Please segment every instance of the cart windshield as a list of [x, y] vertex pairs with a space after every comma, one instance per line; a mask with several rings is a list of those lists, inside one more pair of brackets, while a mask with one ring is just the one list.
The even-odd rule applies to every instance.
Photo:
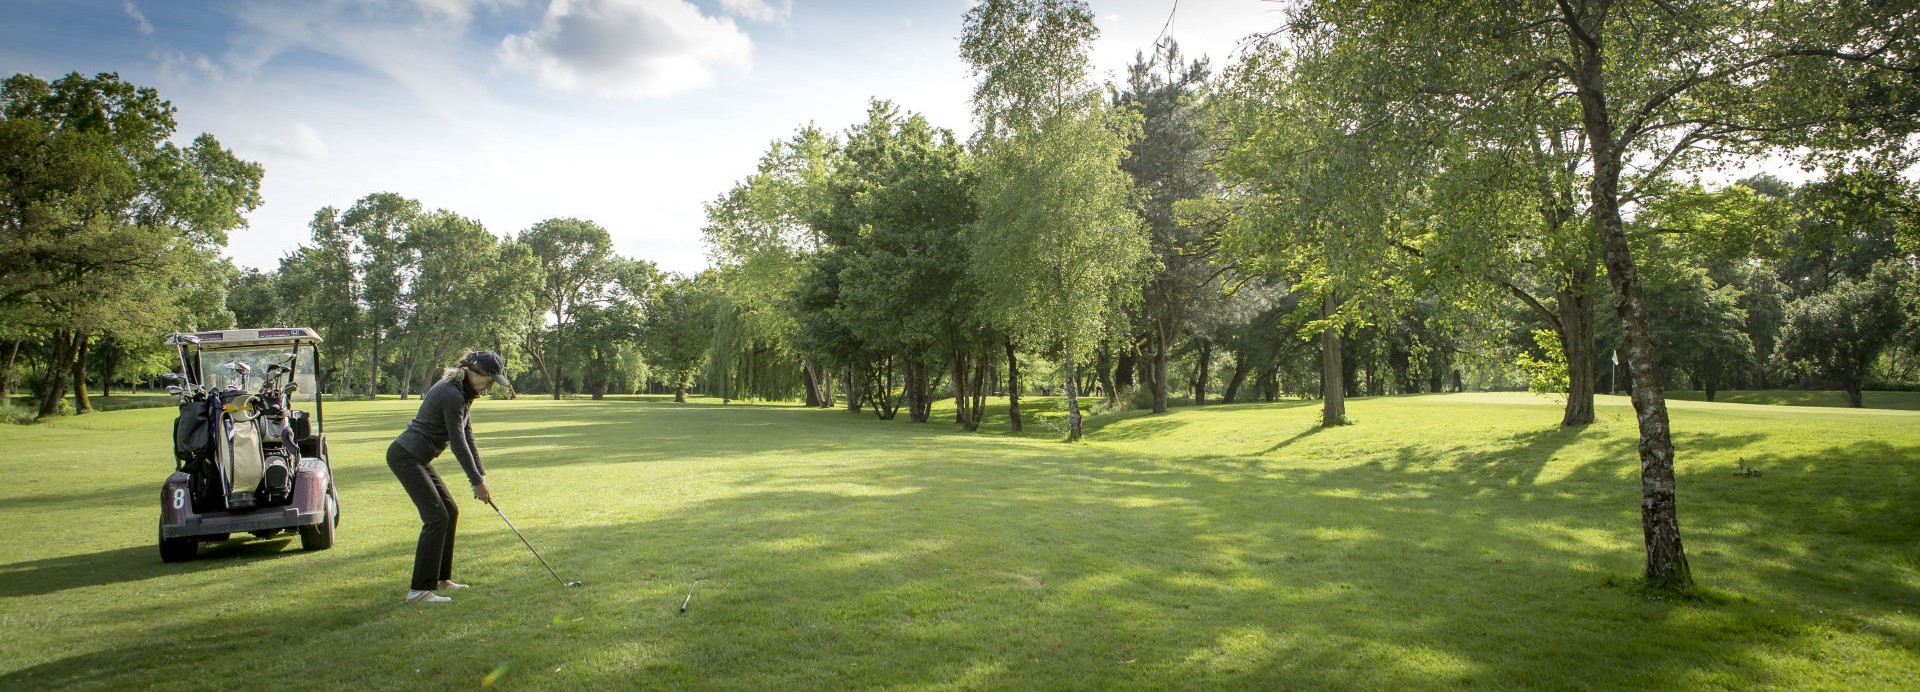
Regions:
[[[202, 350], [198, 355], [202, 384], [209, 389], [243, 388], [256, 393], [268, 377], [270, 366], [277, 364], [292, 368], [291, 381], [298, 385], [298, 390], [290, 400], [294, 402], [314, 402], [317, 395], [313, 348], [295, 345], [213, 350]], [[289, 374], [279, 373], [274, 376], [273, 386], [281, 389], [289, 380]], [[245, 364], [244, 372], [239, 365]]]

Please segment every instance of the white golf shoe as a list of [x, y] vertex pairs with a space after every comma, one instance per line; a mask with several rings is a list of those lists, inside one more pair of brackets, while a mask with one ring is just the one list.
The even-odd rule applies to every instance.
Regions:
[[451, 602], [451, 598], [438, 595], [431, 591], [410, 590], [406, 597], [405, 602], [410, 603], [446, 603]]
[[453, 580], [441, 580], [437, 586], [437, 590], [447, 590], [464, 589], [469, 588], [469, 585], [464, 584], [452, 581]]

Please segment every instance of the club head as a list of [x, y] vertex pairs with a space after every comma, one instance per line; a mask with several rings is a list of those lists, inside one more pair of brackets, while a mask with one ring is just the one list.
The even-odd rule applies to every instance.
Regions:
[[578, 581], [571, 581], [564, 584], [570, 588], [579, 588], [583, 586], [582, 582]]

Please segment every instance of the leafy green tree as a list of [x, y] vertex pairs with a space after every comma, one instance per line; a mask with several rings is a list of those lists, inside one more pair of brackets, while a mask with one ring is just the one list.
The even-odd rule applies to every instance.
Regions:
[[580, 365], [583, 385], [595, 400], [602, 399], [608, 391], [632, 392], [648, 375], [638, 342], [639, 332], [643, 320], [642, 307], [659, 279], [659, 273], [654, 263], [615, 257], [609, 268], [611, 281], [599, 300], [581, 306], [576, 320], [575, 349]]
[[640, 334], [640, 347], [648, 360], [654, 377], [665, 383], [674, 393], [676, 403], [685, 403], [687, 393], [702, 369], [712, 340], [711, 305], [714, 277], [710, 272], [691, 277], [666, 274], [647, 296], [644, 322]]
[[1404, 258], [1393, 253], [1419, 230], [1413, 211], [1416, 184], [1426, 177], [1413, 151], [1427, 140], [1420, 132], [1406, 129], [1419, 123], [1396, 121], [1382, 113], [1389, 104], [1351, 98], [1344, 86], [1347, 70], [1366, 61], [1343, 50], [1303, 55], [1284, 49], [1279, 41], [1261, 41], [1248, 48], [1240, 61], [1225, 72], [1212, 102], [1223, 153], [1212, 166], [1230, 191], [1220, 199], [1182, 205], [1183, 213], [1193, 219], [1221, 218], [1221, 253], [1246, 274], [1279, 274], [1302, 294], [1301, 336], [1320, 340], [1322, 420], [1328, 426], [1345, 424], [1346, 368], [1342, 338], [1369, 323], [1391, 319], [1390, 290], [1411, 276]]
[[1861, 393], [1870, 368], [1901, 331], [1907, 318], [1901, 302], [1901, 284], [1912, 281], [1913, 268], [1897, 261], [1888, 261], [1878, 265], [1864, 280], [1839, 279], [1830, 290], [1799, 299], [1788, 305], [1785, 327], [1780, 338], [1780, 349], [1785, 359], [1797, 368], [1834, 381], [1846, 391], [1850, 407], [1862, 407]]
[[[400, 396], [406, 399], [417, 382], [423, 391], [440, 375], [440, 366], [453, 362], [462, 347], [482, 347], [491, 343], [491, 326], [526, 311], [513, 309], [514, 301], [504, 296], [498, 275], [502, 242], [477, 221], [442, 209], [414, 216], [401, 230], [395, 255], [408, 258], [412, 264], [403, 270], [408, 276], [404, 294], [397, 303], [406, 309], [401, 331]], [[529, 276], [521, 280], [530, 285]]]
[[[491, 303], [492, 316], [483, 321], [485, 336], [483, 343], [490, 341], [495, 352], [506, 358], [516, 384], [534, 368], [529, 365], [530, 357], [523, 358], [522, 347], [543, 324], [539, 289], [542, 284], [539, 261], [530, 248], [510, 235], [500, 243], [491, 266], [487, 267], [484, 294]], [[518, 392], [509, 391], [509, 398], [518, 397]]]
[[931, 415], [933, 381], [944, 365], [952, 373], [959, 419], [970, 431], [979, 425], [980, 374], [987, 369], [1000, 340], [976, 309], [980, 292], [966, 270], [962, 230], [975, 220], [972, 180], [967, 170], [964, 150], [949, 131], [934, 128], [918, 114], [903, 114], [889, 102], [877, 101], [870, 108], [867, 122], [852, 129], [846, 137], [845, 158], [833, 181], [833, 204], [820, 226], [829, 238], [839, 238], [838, 298], [832, 316], [865, 350], [891, 357], [905, 370], [904, 391], [911, 421], [926, 422]]
[[1805, 184], [1793, 192], [1791, 202], [1799, 221], [1781, 241], [1783, 254], [1778, 271], [1796, 299], [1825, 291], [1842, 279], [1863, 280], [1880, 262], [1908, 254], [1901, 249], [1901, 238], [1920, 235], [1920, 189], [1897, 174], [1866, 167], [1831, 172], [1825, 179]]
[[1169, 354], [1181, 334], [1203, 332], [1190, 320], [1193, 314], [1223, 300], [1225, 270], [1213, 262], [1209, 229], [1184, 226], [1174, 216], [1175, 201], [1200, 198], [1218, 185], [1205, 164], [1203, 117], [1209, 67], [1205, 58], [1184, 63], [1177, 43], [1170, 40], [1162, 47], [1158, 45], [1152, 57], [1137, 53], [1124, 85], [1116, 87], [1112, 105], [1141, 114], [1143, 136], [1129, 145], [1130, 155], [1120, 165], [1131, 175], [1141, 197], [1143, 217], [1151, 234], [1151, 247], [1160, 267], [1144, 285], [1139, 320], [1144, 327], [1147, 364], [1145, 380], [1153, 394], [1153, 413], [1166, 413], [1169, 388], [1167, 370]]
[[282, 307], [293, 322], [314, 328], [323, 338], [319, 388], [337, 395], [346, 395], [353, 390], [353, 361], [360, 348], [367, 313], [361, 301], [363, 286], [353, 250], [353, 241], [341, 224], [338, 210], [330, 206], [317, 211], [310, 223], [310, 242], [298, 247], [280, 260], [278, 288]]
[[[1737, 286], [1717, 283], [1705, 268], [1690, 266], [1684, 257], [1668, 256], [1668, 251], [1650, 249], [1642, 253], [1641, 275], [1646, 289], [1645, 296], [1653, 327], [1653, 338], [1663, 362], [1674, 366], [1666, 375], [1672, 377], [1684, 376], [1712, 402], [1723, 383], [1736, 381], [1756, 364], [1753, 344], [1746, 330], [1749, 317], [1740, 306], [1742, 294]], [[1615, 336], [1621, 333], [1616, 322], [1608, 329]]]
[[226, 308], [234, 317], [235, 324], [247, 328], [283, 326], [282, 313], [277, 286], [278, 276], [276, 272], [264, 272], [251, 267], [237, 272], [229, 283], [225, 295]]
[[[1747, 183], [1770, 185], [1755, 179], [1710, 192], [1696, 185], [1667, 192], [1646, 206], [1638, 221], [1663, 242], [1644, 242], [1636, 247], [1648, 261], [1649, 302], [1662, 304], [1651, 311], [1664, 362], [1678, 363], [1712, 399], [1719, 385], [1740, 373], [1755, 388], [1765, 387], [1765, 372], [1783, 316], [1785, 287], [1774, 275], [1775, 254], [1796, 224], [1796, 213], [1783, 195], [1766, 193]], [[1700, 267], [1701, 272], [1675, 271], [1675, 267]]]
[[209, 270], [229, 231], [245, 226], [244, 214], [259, 205], [260, 165], [237, 158], [210, 135], [202, 134], [185, 148], [168, 141], [175, 130], [174, 108], [153, 89], [129, 84], [110, 72], [89, 78], [75, 73], [49, 83], [27, 74], [15, 74], [0, 84], [0, 262], [0, 317], [44, 336], [51, 347], [38, 411], [43, 416], [56, 412], [70, 382], [76, 385], [77, 410], [85, 413], [85, 359], [91, 340], [102, 333], [132, 336], [168, 329], [182, 317], [167, 286]]
[[411, 295], [411, 279], [417, 268], [416, 249], [405, 242], [406, 230], [415, 223], [423, 211], [419, 202], [394, 193], [375, 193], [361, 198], [340, 216], [341, 229], [351, 240], [360, 288], [359, 296], [365, 310], [362, 336], [367, 340], [369, 371], [367, 399], [374, 399], [381, 389], [380, 374], [383, 368], [383, 348], [389, 340], [397, 339], [404, 317], [411, 313], [414, 307], [407, 302]]
[[611, 236], [605, 229], [592, 222], [573, 218], [557, 218], [540, 222], [520, 234], [519, 241], [528, 248], [539, 263], [538, 303], [547, 316], [547, 327], [530, 332], [525, 349], [533, 358], [554, 399], [559, 399], [566, 382], [564, 370], [570, 356], [567, 337], [582, 307], [602, 301], [613, 279], [614, 265]]
[[1738, 290], [1739, 298], [1736, 307], [1747, 316], [1744, 326], [1745, 335], [1752, 346], [1752, 364], [1748, 386], [1755, 390], [1769, 387], [1768, 369], [1774, 358], [1780, 332], [1785, 325], [1786, 287], [1766, 264], [1742, 263], [1733, 267], [1729, 284]]
[[1532, 351], [1523, 352], [1515, 362], [1528, 376], [1528, 391], [1539, 394], [1564, 394], [1569, 390], [1568, 371], [1567, 363], [1562, 359], [1563, 351], [1558, 341], [1560, 337], [1558, 332], [1550, 330], [1533, 330], [1532, 337], [1538, 348], [1538, 356]]
[[[973, 96], [975, 116], [981, 125], [978, 200], [980, 219], [969, 234], [973, 271], [983, 286], [987, 313], [1014, 333], [1061, 355], [1064, 382], [1074, 383], [1076, 363], [1108, 337], [1116, 307], [1134, 304], [1152, 260], [1147, 231], [1136, 210], [1131, 179], [1118, 167], [1138, 126], [1135, 116], [1106, 106], [1087, 80], [1087, 55], [1096, 32], [1089, 7], [1080, 0], [986, 0], [967, 12], [960, 51], [979, 81]], [[1070, 441], [1083, 437], [1076, 387], [1066, 387]]]

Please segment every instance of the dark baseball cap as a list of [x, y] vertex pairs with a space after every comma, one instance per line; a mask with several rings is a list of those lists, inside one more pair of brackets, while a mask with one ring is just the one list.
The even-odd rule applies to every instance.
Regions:
[[512, 389], [513, 385], [505, 372], [505, 364], [503, 359], [493, 352], [484, 350], [473, 353], [470, 358], [473, 368], [482, 373], [488, 375], [498, 383]]

